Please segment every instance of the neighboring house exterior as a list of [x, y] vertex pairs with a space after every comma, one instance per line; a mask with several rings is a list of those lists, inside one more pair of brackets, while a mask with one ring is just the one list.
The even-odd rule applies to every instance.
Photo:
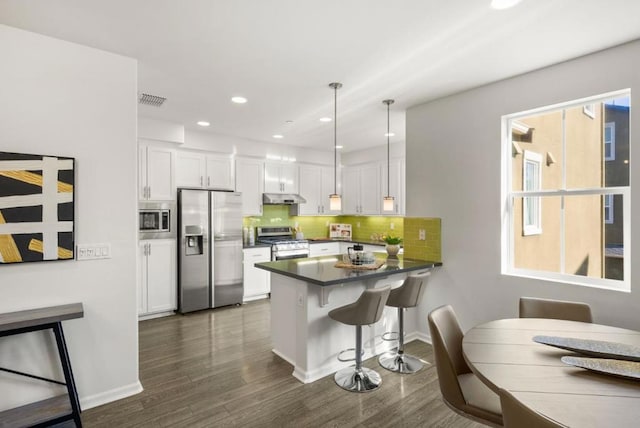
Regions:
[[[624, 105], [617, 105], [605, 104], [604, 109], [603, 152], [606, 187], [629, 186], [629, 107]], [[605, 243], [605, 277], [613, 279], [623, 279], [623, 271], [624, 253], [623, 240], [622, 197], [618, 195], [605, 196], [603, 203]]]
[[[513, 152], [512, 161], [512, 176], [513, 190], [555, 190], [563, 188], [563, 164], [566, 164], [566, 188], [572, 189], [603, 186], [602, 135], [603, 114], [602, 103], [537, 114], [518, 119], [512, 125]], [[602, 277], [604, 270], [602, 197], [591, 195], [564, 197], [564, 221], [561, 208], [561, 196], [516, 198], [514, 202], [514, 267], [519, 268], [598, 277]], [[560, 234], [564, 233], [565, 252], [563, 256]], [[566, 146], [563, 151], [563, 132]]]

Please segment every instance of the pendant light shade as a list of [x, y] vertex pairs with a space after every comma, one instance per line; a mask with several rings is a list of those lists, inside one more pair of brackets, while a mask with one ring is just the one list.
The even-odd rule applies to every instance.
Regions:
[[342, 87], [342, 83], [334, 82], [329, 84], [329, 87], [334, 90], [334, 158], [334, 193], [329, 196], [329, 207], [331, 211], [341, 211], [341, 196], [337, 192], [337, 90]]
[[395, 201], [394, 197], [390, 195], [390, 166], [389, 168], [390, 160], [390, 140], [389, 142], [390, 134], [390, 117], [389, 113], [390, 109], [390, 105], [394, 103], [394, 99], [383, 100], [383, 102], [387, 107], [387, 134], [386, 132], [387, 140], [387, 196], [384, 196], [383, 201], [383, 211], [394, 211]]

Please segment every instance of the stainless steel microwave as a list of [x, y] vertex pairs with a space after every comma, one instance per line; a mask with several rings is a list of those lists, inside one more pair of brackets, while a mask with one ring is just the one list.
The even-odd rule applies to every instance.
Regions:
[[139, 232], [170, 232], [171, 230], [170, 223], [171, 225], [171, 214], [170, 209], [139, 209]]

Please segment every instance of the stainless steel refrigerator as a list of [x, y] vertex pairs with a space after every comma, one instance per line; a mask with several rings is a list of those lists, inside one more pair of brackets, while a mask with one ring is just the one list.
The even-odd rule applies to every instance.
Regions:
[[179, 235], [178, 266], [178, 311], [184, 313], [204, 309], [242, 303], [243, 295], [242, 240], [242, 210], [241, 193], [186, 189], [178, 189], [178, 231]]

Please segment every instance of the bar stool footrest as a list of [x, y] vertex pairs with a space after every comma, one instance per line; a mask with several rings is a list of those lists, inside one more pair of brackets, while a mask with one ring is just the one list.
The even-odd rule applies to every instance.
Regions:
[[397, 341], [399, 338], [400, 337], [398, 332], [394, 331], [389, 331], [391, 332], [386, 332], [381, 335], [381, 339], [384, 341]]
[[[342, 362], [346, 362], [355, 361], [355, 353], [356, 349], [354, 348], [349, 348], [342, 351], [338, 353], [337, 359]], [[353, 352], [354, 354], [354, 358], [343, 358], [342, 355], [349, 352]], [[361, 351], [361, 356], [365, 355], [364, 354], [364, 350]]]

